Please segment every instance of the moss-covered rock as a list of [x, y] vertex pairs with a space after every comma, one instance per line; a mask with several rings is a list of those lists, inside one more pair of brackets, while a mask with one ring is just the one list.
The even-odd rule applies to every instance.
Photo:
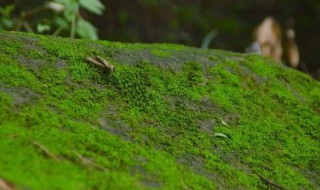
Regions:
[[[320, 189], [320, 84], [307, 75], [285, 67], [256, 55], [247, 55], [215, 50], [203, 50], [179, 45], [163, 44], [130, 44], [102, 41], [88, 41], [39, 36], [21, 33], [0, 32], [0, 178], [12, 183], [19, 189], [176, 189], [276, 189], [282, 187], [288, 189]], [[91, 64], [87, 63], [85, 57], [99, 55], [116, 67], [115, 72], [109, 73]]]

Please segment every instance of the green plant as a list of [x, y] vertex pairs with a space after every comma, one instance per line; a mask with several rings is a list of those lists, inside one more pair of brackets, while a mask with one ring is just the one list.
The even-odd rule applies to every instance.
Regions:
[[5, 8], [0, 7], [0, 16], [1, 14], [0, 23], [0, 30], [4, 30], [9, 29], [12, 27], [13, 27], [13, 21], [11, 20], [11, 16], [12, 12], [14, 9], [14, 5], [8, 5], [4, 7]]
[[[99, 0], [55, 0], [49, 1], [41, 5], [30, 10], [20, 12], [19, 16], [15, 17], [11, 14], [16, 7], [13, 5], [9, 5], [3, 8], [0, 8], [0, 14], [2, 17], [0, 20], [0, 29], [7, 30], [26, 30], [29, 32], [42, 33], [51, 34], [55, 36], [60, 35], [64, 35], [68, 34], [72, 38], [78, 37], [82, 38], [91, 39], [95, 40], [98, 39], [97, 30], [92, 23], [84, 19], [81, 14], [81, 10], [85, 10], [97, 15], [102, 15], [105, 7]], [[37, 17], [36, 21], [33, 20]]]

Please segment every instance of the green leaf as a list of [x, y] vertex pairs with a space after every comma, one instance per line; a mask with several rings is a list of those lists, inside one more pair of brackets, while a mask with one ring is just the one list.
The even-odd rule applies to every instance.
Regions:
[[76, 33], [82, 38], [93, 39], [91, 40], [96, 40], [98, 39], [97, 30], [91, 23], [81, 18], [80, 17], [77, 23]]
[[227, 138], [229, 137], [222, 133], [214, 133], [215, 138], [216, 137], [220, 137]]
[[79, 2], [78, 2], [74, 0], [56, 0], [53, 2], [55, 2], [64, 6], [65, 6], [65, 11], [63, 11], [64, 19], [65, 20], [70, 23], [76, 18], [78, 17], [79, 11], [79, 6], [80, 8]]
[[98, 15], [102, 15], [104, 8], [105, 8], [103, 4], [98, 0], [79, 0], [79, 2], [81, 6], [89, 11]]
[[221, 121], [222, 125], [229, 126], [222, 118]]
[[5, 17], [10, 18], [11, 13], [12, 13], [15, 8], [15, 5], [13, 4], [9, 5], [5, 6], [7, 7], [1, 8], [0, 6], [0, 14]]
[[15, 7], [13, 3], [12, 5], [8, 5], [4, 7], [5, 8], [0, 7], [0, 25], [2, 29], [8, 29], [6, 30], [10, 29], [9, 30], [13, 28], [14, 22], [12, 18], [11, 19], [11, 14]]
[[74, 12], [78, 12], [79, 8], [79, 2], [78, 2], [74, 0], [55, 0], [54, 2], [62, 5], [65, 6], [66, 10], [69, 11]]
[[77, 16], [77, 12], [72, 11], [68, 10], [66, 11], [64, 11], [64, 17], [67, 22], [71, 23]]
[[52, 30], [50, 29], [52, 28], [48, 25], [43, 24], [39, 23], [37, 25], [37, 31], [38, 33], [42, 33], [48, 31]]
[[8, 29], [12, 28], [14, 23], [13, 22], [12, 20], [4, 17], [0, 20], [0, 25], [2, 25], [6, 28]]
[[54, 18], [54, 21], [57, 26], [58, 24], [58, 27], [60, 27], [64, 29], [68, 29], [69, 27], [68, 21], [67, 20], [57, 16], [57, 17]]

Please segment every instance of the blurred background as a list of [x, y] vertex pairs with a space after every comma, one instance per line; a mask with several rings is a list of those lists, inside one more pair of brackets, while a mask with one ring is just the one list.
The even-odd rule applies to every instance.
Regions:
[[0, 30], [15, 30], [79, 38], [87, 38], [126, 42], [167, 43], [176, 43], [199, 47], [209, 33], [213, 31], [217, 33], [210, 43], [208, 48], [229, 50], [239, 52], [244, 52], [246, 47], [253, 43], [252, 33], [265, 17], [271, 16], [278, 20], [283, 30], [293, 28], [296, 33], [296, 40], [300, 53], [300, 61], [307, 67], [302, 70], [319, 79], [320, 71], [320, 0], [241, 0], [237, 1], [231, 0], [116, 0], [54, 0], [50, 1], [30, 0], [0, 0], [1, 13]]

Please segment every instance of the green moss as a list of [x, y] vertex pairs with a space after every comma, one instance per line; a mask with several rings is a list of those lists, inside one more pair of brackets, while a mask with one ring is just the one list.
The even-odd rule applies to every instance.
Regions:
[[23, 43], [21, 42], [19, 38], [15, 38], [10, 35], [3, 33], [0, 34], [1, 35], [0, 38], [4, 38], [9, 39], [11, 40], [2, 40], [0, 41], [0, 45], [2, 48], [0, 49], [0, 53], [5, 54], [9, 54], [13, 56], [17, 55], [19, 54]]
[[[7, 44], [7, 48], [0, 51], [0, 148], [4, 157], [0, 157], [0, 177], [13, 183], [19, 188], [40, 189], [269, 189], [269, 185], [259, 175], [289, 189], [319, 189], [320, 157], [319, 127], [320, 121], [320, 84], [303, 74], [279, 65], [255, 55], [244, 55], [215, 50], [200, 50], [179, 45], [161, 44], [128, 44], [113, 42], [98, 42], [57, 38], [18, 33], [1, 33], [0, 44]], [[86, 63], [85, 56], [99, 55], [115, 66], [116, 71], [110, 74], [93, 65]], [[224, 133], [228, 138], [218, 137], [217, 133]], [[54, 158], [44, 151], [44, 147], [58, 159]], [[22, 52], [20, 56], [16, 56], [18, 51]]]
[[155, 56], [164, 57], [162, 58], [170, 57], [171, 56], [170, 52], [165, 51], [157, 49], [153, 49], [152, 51], [151, 49], [151, 54]]

